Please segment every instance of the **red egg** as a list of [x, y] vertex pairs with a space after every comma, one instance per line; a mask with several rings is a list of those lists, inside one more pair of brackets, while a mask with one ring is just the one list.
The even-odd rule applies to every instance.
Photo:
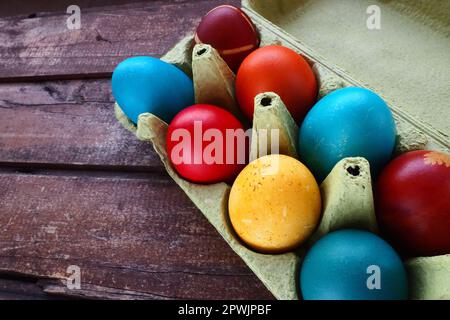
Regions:
[[253, 51], [258, 48], [260, 40], [258, 32], [249, 17], [241, 10], [233, 6], [227, 5], [223, 5], [213, 9], [208, 13], [204, 17], [197, 28], [195, 38], [196, 43], [201, 43], [208, 44], [215, 48], [230, 68], [236, 73], [242, 61]]
[[236, 95], [241, 109], [249, 119], [253, 118], [255, 96], [264, 92], [274, 92], [279, 95], [294, 119], [299, 124], [316, 101], [317, 95], [317, 82], [314, 73], [312, 69], [304, 58], [292, 50], [282, 46], [266, 46], [258, 49], [249, 55], [243, 62], [238, 72], [236, 79]]
[[428, 256], [446, 254], [450, 254], [450, 156], [439, 152], [431, 151], [414, 151], [402, 155], [394, 159], [382, 172], [376, 185], [375, 193], [377, 218], [381, 229], [387, 238], [399, 251], [408, 256]]
[[190, 181], [200, 183], [231, 182], [243, 168], [248, 158], [248, 141], [242, 124], [229, 112], [219, 107], [205, 104], [198, 104], [184, 109], [176, 115], [169, 126], [166, 141], [168, 154], [172, 164], [179, 175]]

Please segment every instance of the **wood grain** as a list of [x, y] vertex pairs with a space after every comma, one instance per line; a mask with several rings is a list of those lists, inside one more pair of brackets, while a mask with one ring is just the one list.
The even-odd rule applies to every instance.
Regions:
[[192, 33], [202, 16], [219, 4], [228, 3], [239, 5], [239, 0], [199, 0], [193, 1], [183, 0], [181, 1], [152, 1], [143, 3], [97, 8], [89, 8], [82, 11], [81, 30], [68, 30], [66, 23], [68, 15], [64, 12], [30, 18], [14, 17], [0, 19], [0, 81], [52, 79], [99, 78], [109, 77], [117, 63], [130, 56], [142, 55], [161, 56], [186, 34]]
[[[32, 18], [33, 17], [47, 15], [53, 13], [58, 13], [65, 12], [68, 6], [74, 4], [74, 0], [60, 0], [56, 1], [52, 0], [42, 0], [38, 1], [28, 0], [15, 0], [13, 6], [6, 2], [0, 2], [0, 16], [4, 17], [19, 16]], [[76, 3], [79, 7], [84, 9], [98, 7], [102, 6], [121, 5], [134, 2], [144, 2], [141, 0], [77, 0]], [[146, 0], [150, 2], [154, 0]]]
[[163, 171], [159, 159], [149, 144], [137, 140], [135, 136], [123, 128], [115, 119], [113, 107], [114, 100], [111, 93], [110, 80], [67, 81], [34, 83], [20, 83], [0, 84], [0, 164], [40, 167], [90, 168], [116, 170]]
[[[69, 265], [78, 265], [82, 271], [82, 296], [95, 296], [104, 289], [105, 295], [126, 296], [131, 292], [143, 298], [256, 299], [272, 297], [237, 255], [233, 253], [222, 239], [179, 188], [167, 178], [149, 174], [132, 178], [77, 176], [70, 171], [65, 175], [34, 175], [0, 174], [0, 183], [3, 191], [0, 195], [0, 272], [13, 272], [38, 277], [64, 279], [69, 275], [65, 272]], [[47, 288], [49, 292], [61, 291], [62, 285]]]
[[38, 284], [38, 280], [34, 279], [16, 277], [0, 278], [0, 300], [40, 300], [59, 299], [59, 296], [49, 294], [44, 291], [43, 286]]
[[[127, 57], [137, 55], [162, 55], [187, 33], [192, 32], [202, 15], [218, 4], [229, 3], [239, 6], [240, 0], [177, 0], [173, 1], [151, 1], [95, 8], [82, 8], [82, 29], [77, 31], [68, 30], [65, 23], [67, 16], [60, 3], [53, 2], [53, 10], [0, 18], [0, 166], [0, 299], [45, 299], [62, 296], [86, 298], [135, 299], [268, 299], [274, 298], [242, 261], [228, 246], [179, 188], [169, 179], [149, 144], [140, 142], [117, 123], [114, 118], [109, 77], [116, 64]], [[80, 266], [82, 271], [82, 286], [80, 290], [70, 290], [65, 286], [66, 268], [72, 264]]]

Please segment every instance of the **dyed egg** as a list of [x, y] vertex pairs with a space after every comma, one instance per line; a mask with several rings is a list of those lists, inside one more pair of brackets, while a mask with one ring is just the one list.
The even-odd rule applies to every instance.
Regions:
[[247, 159], [248, 145], [242, 124], [229, 112], [221, 108], [212, 105], [198, 104], [189, 107], [181, 111], [170, 124], [167, 133], [167, 149], [171, 162], [178, 173], [184, 178], [193, 182], [201, 183], [230, 182], [245, 165]]
[[376, 211], [378, 223], [389, 241], [401, 252], [406, 255], [419, 256], [424, 256], [450, 254], [450, 156], [439, 152], [431, 151], [412, 151], [404, 154], [396, 158], [387, 165], [380, 176], [375, 189]]
[[235, 73], [244, 59], [253, 51], [258, 47], [260, 42], [258, 32], [250, 19], [242, 10], [230, 5], [222, 5], [211, 10], [201, 21], [196, 31], [195, 39], [196, 43], [203, 43], [208, 44], [216, 49], [224, 60]]
[[237, 177], [231, 189], [229, 200], [229, 214], [232, 225], [238, 236], [250, 247], [258, 251], [268, 253], [279, 253], [288, 251], [293, 249], [305, 241], [315, 229], [320, 218], [321, 210], [321, 200], [319, 188], [313, 176], [307, 168], [296, 159], [283, 155], [268, 155], [251, 162]]
[[407, 276], [401, 260], [397, 254], [388, 243], [370, 232], [349, 229], [332, 232], [320, 239], [308, 252], [301, 267], [300, 278], [300, 286], [302, 295], [305, 300], [403, 300], [408, 298]]
[[243, 112], [250, 120], [253, 118], [254, 106], [254, 99], [258, 94], [266, 92], [273, 92], [279, 95], [294, 119], [298, 123], [302, 120], [308, 111], [316, 101], [317, 95], [317, 84], [315, 76], [311, 68], [304, 58], [292, 50], [282, 46], [267, 46], [258, 49], [249, 55], [244, 61], [239, 69], [236, 79], [236, 97]]
[[172, 65], [155, 58], [149, 57], [133, 57], [122, 61], [115, 69], [112, 76], [112, 91], [115, 99], [125, 114], [136, 124], [140, 114], [148, 112], [153, 114], [165, 121], [169, 123], [177, 113], [186, 107], [194, 103], [194, 92], [192, 80], [178, 68]]
[[396, 137], [395, 123], [392, 114], [385, 102], [376, 94], [369, 90], [363, 88], [349, 87], [332, 92], [320, 100], [311, 110], [306, 117], [299, 131], [299, 152], [302, 160], [314, 174], [318, 181], [322, 181], [330, 172], [337, 162], [346, 157], [363, 157], [369, 161], [372, 174], [376, 175], [390, 159], [395, 145]]

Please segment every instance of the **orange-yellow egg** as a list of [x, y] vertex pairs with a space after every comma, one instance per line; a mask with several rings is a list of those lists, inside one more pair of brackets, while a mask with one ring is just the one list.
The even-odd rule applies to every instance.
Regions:
[[229, 200], [229, 214], [232, 225], [239, 237], [250, 247], [258, 251], [266, 253], [281, 253], [294, 249], [305, 241], [315, 229], [320, 219], [321, 211], [321, 200], [319, 187], [314, 177], [307, 167], [294, 158], [283, 155], [268, 155], [255, 160], [245, 167], [237, 177], [231, 189]]

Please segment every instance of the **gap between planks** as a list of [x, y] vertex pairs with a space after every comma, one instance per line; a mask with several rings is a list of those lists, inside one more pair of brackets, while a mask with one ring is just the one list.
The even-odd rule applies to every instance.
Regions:
[[140, 167], [90, 166], [86, 166], [49, 165], [37, 163], [38, 164], [21, 164], [1, 163], [0, 161], [0, 175], [16, 175], [70, 177], [81, 177], [104, 178], [129, 179], [140, 179], [152, 181], [160, 181], [162, 180], [174, 183], [167, 173], [159, 171], [150, 171], [145, 167], [140, 168]]
[[0, 82], [25, 81], [52, 79], [96, 78], [109, 76], [119, 62], [130, 56], [149, 55], [160, 57], [187, 34], [192, 33], [203, 15], [216, 6], [222, 4], [240, 5], [240, 0], [213, 0], [189, 1], [185, 0], [172, 3], [165, 1], [152, 1], [144, 3], [128, 4], [122, 6], [100, 7], [82, 10], [82, 25], [80, 30], [68, 30], [66, 22], [68, 16], [64, 10], [56, 15], [46, 15], [30, 19], [18, 17], [8, 19], [0, 18], [0, 41], [3, 45], [0, 49]]

